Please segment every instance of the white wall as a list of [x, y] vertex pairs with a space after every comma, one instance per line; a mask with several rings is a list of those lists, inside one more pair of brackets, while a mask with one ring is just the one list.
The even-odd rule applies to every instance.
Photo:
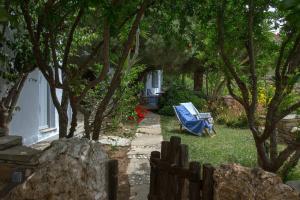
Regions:
[[[39, 121], [40, 117], [39, 108], [39, 86], [38, 79], [42, 72], [36, 70], [31, 73], [27, 79], [23, 89], [21, 92], [17, 105], [21, 109], [14, 113], [12, 121], [10, 124], [10, 135], [19, 135], [23, 137], [23, 142], [26, 146], [46, 139], [53, 136], [57, 135], [58, 131], [58, 115], [55, 110], [55, 127], [46, 131], [41, 132], [39, 129]], [[61, 91], [57, 91], [58, 96], [61, 96]]]
[[[57, 135], [58, 131], [58, 115], [56, 111], [54, 111], [54, 115], [55, 125], [51, 130], [47, 131], [40, 131], [39, 128], [40, 111], [39, 108], [39, 84], [38, 80], [41, 75], [41, 71], [35, 70], [28, 76], [20, 95], [16, 106], [21, 108], [14, 113], [12, 121], [9, 126], [10, 130], [9, 135], [19, 135], [23, 137], [23, 144], [29, 145], [46, 139], [53, 136]], [[6, 89], [8, 88], [7, 81], [0, 78], [0, 98], [5, 95]], [[3, 51], [12, 58], [15, 56], [13, 51], [8, 46], [4, 44], [0, 51]], [[7, 40], [13, 41], [13, 32], [9, 27], [5, 31], [5, 36]], [[8, 63], [0, 63], [0, 70], [5, 70]], [[57, 94], [61, 99], [61, 91], [57, 89]]]
[[154, 95], [159, 95], [156, 93], [161, 93], [162, 91], [162, 70], [154, 70], [158, 72], [158, 87], [156, 88], [152, 87], [152, 71], [151, 71], [147, 74], [145, 86], [145, 96], [147, 96], [147, 90], [151, 90], [151, 93]]

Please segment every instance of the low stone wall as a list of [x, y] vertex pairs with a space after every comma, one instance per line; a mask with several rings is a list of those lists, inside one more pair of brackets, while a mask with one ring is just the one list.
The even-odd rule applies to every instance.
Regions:
[[33, 174], [22, 184], [13, 189], [5, 198], [7, 200], [21, 200], [25, 199], [38, 200], [44, 199], [59, 200], [73, 199], [74, 200], [107, 200], [108, 184], [107, 177], [108, 167], [108, 158], [106, 154], [102, 149], [101, 144], [85, 139], [74, 138], [72, 139], [63, 139], [55, 141], [51, 144], [50, 148], [44, 151], [39, 159], [39, 165]]
[[300, 198], [298, 193], [294, 189], [287, 185], [283, 184], [281, 178], [275, 174], [267, 172], [259, 168], [252, 169], [235, 164], [229, 165], [223, 165], [216, 169], [214, 173], [214, 179], [215, 183], [214, 192], [214, 199], [217, 200], [299, 200]]

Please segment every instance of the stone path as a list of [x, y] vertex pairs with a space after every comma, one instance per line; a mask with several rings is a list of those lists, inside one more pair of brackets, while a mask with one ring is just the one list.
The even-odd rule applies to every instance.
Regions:
[[152, 113], [148, 113], [143, 121], [139, 125], [137, 130], [136, 137], [132, 140], [131, 147], [127, 155], [130, 160], [128, 165], [127, 172], [129, 180], [130, 188], [130, 195], [131, 195], [130, 199], [135, 200], [146, 200], [149, 191], [150, 167], [149, 160], [151, 151], [160, 151], [160, 144], [163, 139], [161, 134], [160, 119], [159, 115]]

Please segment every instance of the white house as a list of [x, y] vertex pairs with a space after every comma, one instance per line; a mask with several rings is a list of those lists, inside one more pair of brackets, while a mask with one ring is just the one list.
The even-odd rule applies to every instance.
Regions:
[[[58, 132], [59, 128], [58, 123], [58, 114], [52, 102], [51, 98], [48, 84], [42, 74], [39, 70], [35, 70], [30, 73], [20, 94], [17, 104], [18, 109], [14, 113], [12, 120], [9, 127], [10, 132], [8, 133], [11, 135], [17, 135], [23, 137], [23, 144], [28, 145], [33, 144], [52, 137], [58, 137]], [[5, 92], [6, 85], [4, 80], [0, 80], [0, 97], [3, 96], [3, 92]], [[58, 97], [61, 97], [61, 91], [57, 90]]]
[[158, 99], [159, 97], [162, 93], [162, 87], [163, 75], [163, 71], [161, 70], [153, 70], [149, 72], [148, 73], [145, 80], [144, 97], [146, 99], [147, 107], [150, 109], [156, 109], [158, 105]]
[[[58, 124], [58, 114], [52, 102], [51, 98], [48, 84], [42, 74], [39, 70], [35, 70], [29, 74], [17, 102], [17, 109], [14, 113], [12, 120], [9, 126], [9, 135], [17, 135], [23, 137], [23, 144], [28, 145], [33, 144], [52, 137], [57, 137], [59, 129]], [[15, 55], [14, 51], [10, 49], [6, 42], [1, 42], [1, 46], [0, 51], [4, 54], [10, 59], [14, 59]], [[0, 78], [0, 98], [6, 95], [6, 89], [8, 88], [7, 81]], [[14, 30], [11, 30], [9, 26], [4, 30], [4, 36], [7, 41], [13, 41]], [[4, 63], [0, 63], [0, 70], [5, 71], [8, 64], [6, 60]], [[57, 96], [61, 98], [61, 91], [57, 89]], [[3, 29], [3, 25], [0, 24], [0, 28]]]

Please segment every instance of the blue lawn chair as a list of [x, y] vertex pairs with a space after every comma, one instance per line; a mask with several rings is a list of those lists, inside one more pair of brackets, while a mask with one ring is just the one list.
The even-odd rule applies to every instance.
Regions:
[[214, 132], [213, 128], [213, 124], [209, 123], [209, 121], [204, 119], [199, 119], [194, 115], [188, 111], [185, 106], [181, 105], [177, 105], [179, 106], [173, 106], [174, 110], [179, 121], [181, 126], [182, 127], [191, 133], [198, 136], [202, 136], [204, 133], [210, 136], [211, 136], [211, 133]]

